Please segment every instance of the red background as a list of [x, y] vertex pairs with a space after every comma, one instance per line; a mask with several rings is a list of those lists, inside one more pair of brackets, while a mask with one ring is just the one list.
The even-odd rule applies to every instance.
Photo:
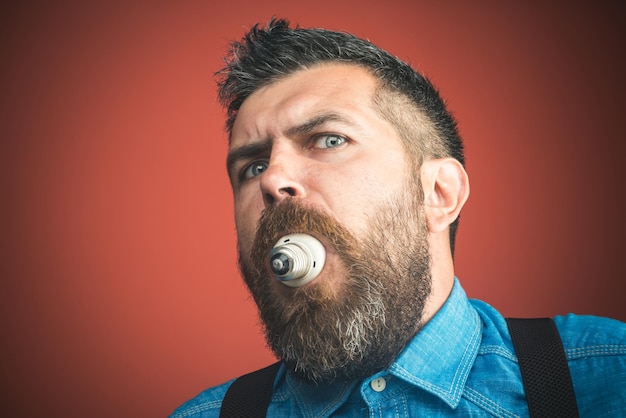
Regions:
[[2, 413], [15, 417], [49, 416], [142, 417], [165, 416], [196, 392], [273, 361], [258, 330], [255, 310], [237, 274], [231, 194], [224, 167], [226, 144], [212, 73], [218, 69], [228, 40], [240, 37], [253, 22], [278, 14], [304, 25], [346, 30], [362, 36], [406, 60], [431, 77], [457, 117], [465, 140], [472, 193], [462, 217], [457, 248], [457, 272], [470, 296], [486, 300], [509, 316], [540, 316], [572, 312], [603, 315], [626, 320], [622, 263], [624, 224], [619, 204], [624, 195], [624, 7], [618, 2], [533, 4], [524, 2], [344, 1], [320, 0], [304, 6], [292, 1], [244, 1], [218, 3], [202, 2], [32, 3], [2, 7], [0, 27], [0, 168], [2, 236], [0, 309], [1, 323], [0, 361]]

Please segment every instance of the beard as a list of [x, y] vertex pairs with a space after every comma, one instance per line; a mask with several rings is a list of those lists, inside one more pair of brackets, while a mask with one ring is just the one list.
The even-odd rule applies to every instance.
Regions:
[[[239, 250], [239, 263], [245, 281], [257, 305], [268, 345], [275, 355], [300, 377], [308, 381], [317, 383], [364, 378], [389, 366], [422, 326], [422, 313], [431, 289], [430, 264], [426, 224], [422, 208], [423, 194], [419, 182], [414, 182], [418, 184], [403, 188], [404, 195], [378, 207], [363, 238], [358, 239], [333, 218], [321, 211], [305, 206], [296, 199], [288, 199], [264, 210], [258, 224], [253, 246], [248, 255]], [[330, 266], [328, 259], [320, 276], [301, 288], [291, 288], [279, 283], [268, 271], [268, 253], [279, 238], [289, 233], [306, 233], [323, 241], [338, 258], [340, 266]]]

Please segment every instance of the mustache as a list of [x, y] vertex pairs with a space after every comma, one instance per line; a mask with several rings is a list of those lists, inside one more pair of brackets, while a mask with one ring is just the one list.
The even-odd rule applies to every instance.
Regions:
[[337, 252], [352, 252], [356, 241], [352, 234], [342, 225], [330, 215], [316, 208], [305, 205], [297, 199], [289, 198], [277, 205], [271, 206], [264, 210], [258, 222], [251, 257], [254, 260], [264, 259], [272, 247], [282, 236], [293, 233], [303, 233], [311, 235], [324, 243], [324, 245]]

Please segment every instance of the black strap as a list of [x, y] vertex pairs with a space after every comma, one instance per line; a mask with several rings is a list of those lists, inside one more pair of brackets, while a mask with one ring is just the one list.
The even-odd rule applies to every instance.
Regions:
[[507, 323], [518, 359], [531, 418], [547, 417], [552, 418], [560, 417], [575, 418], [579, 416], [571, 377], [561, 339], [555, 324], [551, 318], [535, 318], [529, 319], [507, 318]]
[[229, 388], [222, 402], [220, 413], [220, 418], [264, 418], [272, 396], [273, 386], [275, 378], [281, 363], [278, 362], [264, 368], [240, 377], [233, 382]]

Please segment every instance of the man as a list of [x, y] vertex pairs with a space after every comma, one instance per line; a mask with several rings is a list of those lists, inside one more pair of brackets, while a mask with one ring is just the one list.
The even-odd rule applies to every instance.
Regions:
[[[431, 83], [403, 62], [370, 43], [347, 34], [315, 29], [290, 28], [287, 21], [273, 19], [264, 29], [257, 25], [239, 42], [233, 43], [225, 68], [219, 72], [219, 97], [228, 112], [229, 151], [227, 165], [233, 191], [241, 272], [257, 304], [269, 346], [282, 362], [275, 379], [267, 416], [528, 416], [528, 408], [517, 359], [504, 317], [485, 303], [468, 299], [455, 275], [453, 260], [455, 235], [459, 214], [469, 194], [469, 180], [464, 168], [463, 146], [454, 121]], [[564, 345], [581, 416], [626, 415], [626, 326], [616, 320], [571, 316], [554, 318]], [[283, 236], [296, 233], [316, 238], [325, 249], [325, 262], [318, 276], [300, 287], [279, 281], [268, 256]], [[224, 395], [232, 382], [207, 390], [176, 410], [174, 417], [218, 416]]]

